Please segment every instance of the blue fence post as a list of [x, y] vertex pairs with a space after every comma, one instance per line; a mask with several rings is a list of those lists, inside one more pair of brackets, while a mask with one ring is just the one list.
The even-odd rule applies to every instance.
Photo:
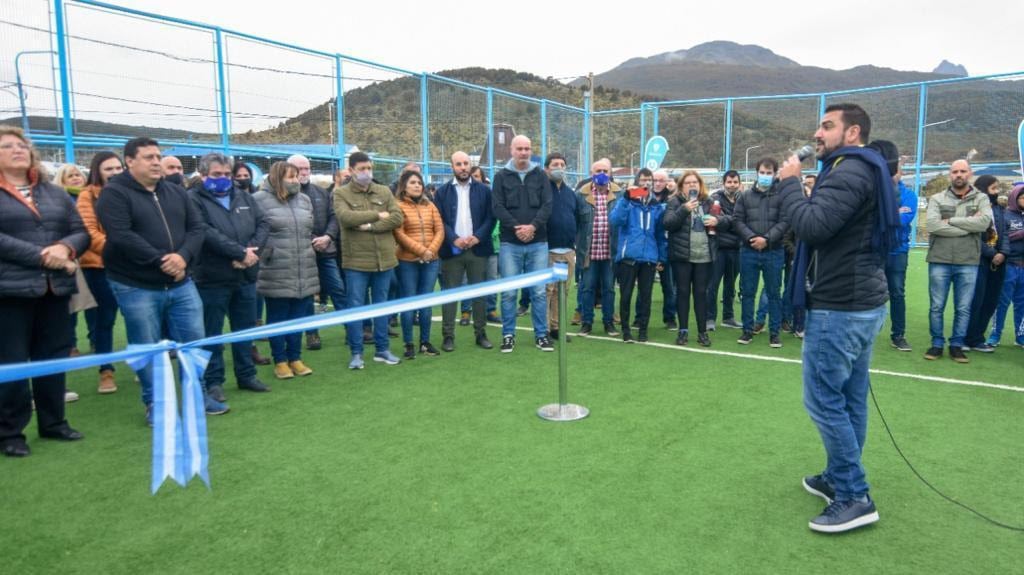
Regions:
[[[640, 148], [639, 146], [640, 154], [640, 167], [646, 166], [646, 149], [645, 142], [647, 139], [646, 114], [645, 110], [646, 110], [647, 103], [641, 103], [640, 112]], [[631, 173], [631, 177], [635, 175], [635, 173]], [[629, 160], [633, 160], [631, 156]]]
[[343, 101], [344, 103], [343, 88], [342, 61], [339, 54], [335, 54], [336, 72], [335, 84], [336, 94], [335, 109], [336, 107], [336, 122], [337, 142], [338, 148], [337, 155], [339, 163], [339, 168], [345, 167], [345, 154], [346, 148], [345, 141]]
[[58, 63], [61, 86], [62, 128], [64, 140], [65, 162], [74, 163], [75, 155], [71, 105], [71, 88], [69, 75], [67, 39], [65, 25], [64, 0], [54, 0], [56, 28]]
[[547, 100], [542, 98], [540, 110], [541, 136], [540, 155], [543, 161], [547, 155]]
[[216, 27], [215, 32], [216, 60], [217, 77], [219, 92], [219, 96], [218, 100], [220, 121], [221, 141], [222, 149], [225, 154], [229, 154], [230, 144], [230, 138], [227, 103], [227, 90], [225, 66], [223, 56], [223, 40], [221, 27]]
[[493, 181], [494, 175], [494, 137], [493, 114], [493, 89], [488, 87], [486, 93], [486, 107], [487, 129], [487, 148], [488, 152], [487, 163], [489, 175], [489, 179]]
[[424, 182], [430, 183], [430, 165], [429, 161], [430, 157], [429, 142], [429, 105], [427, 91], [427, 74], [423, 73], [420, 77], [421, 103], [420, 101], [421, 113], [421, 141], [423, 170], [422, 170]]
[[733, 117], [733, 101], [731, 98], [726, 101], [725, 116], [725, 131], [722, 170], [724, 172], [731, 169], [731, 151], [732, 139]]
[[[923, 83], [919, 85], [919, 101], [918, 120], [917, 143], [915, 154], [915, 162], [914, 191], [920, 203], [921, 185], [921, 167], [923, 160], [923, 156], [925, 149], [925, 136], [926, 138], [925, 126], [927, 119], [927, 84]], [[912, 223], [912, 230], [911, 237], [912, 245], [917, 246], [918, 244], [917, 238], [918, 224], [920, 217], [920, 210], [918, 210]]]

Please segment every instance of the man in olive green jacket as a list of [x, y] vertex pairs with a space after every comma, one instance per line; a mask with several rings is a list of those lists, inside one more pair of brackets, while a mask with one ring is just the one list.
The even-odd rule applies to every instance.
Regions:
[[[366, 305], [368, 289], [374, 304], [386, 301], [394, 269], [397, 265], [396, 243], [392, 232], [403, 224], [403, 215], [388, 187], [373, 182], [372, 162], [364, 152], [354, 152], [349, 157], [349, 164], [352, 174], [351, 182], [333, 190], [333, 206], [341, 230], [342, 268], [346, 283], [347, 305], [349, 309]], [[381, 316], [374, 319], [374, 339], [376, 350], [373, 360], [395, 366], [401, 360], [389, 351], [388, 317]], [[347, 325], [347, 336], [352, 356], [349, 369], [364, 369], [361, 321]]]
[[932, 343], [924, 357], [930, 361], [942, 357], [945, 340], [943, 335], [944, 313], [951, 282], [953, 287], [955, 314], [949, 345], [950, 358], [959, 363], [969, 362], [963, 349], [981, 251], [981, 236], [989, 227], [993, 218], [990, 203], [985, 193], [970, 186], [972, 171], [967, 160], [957, 160], [950, 167], [951, 187], [930, 197], [927, 209], [927, 229], [929, 236], [929, 247], [927, 258], [929, 264], [930, 332]]

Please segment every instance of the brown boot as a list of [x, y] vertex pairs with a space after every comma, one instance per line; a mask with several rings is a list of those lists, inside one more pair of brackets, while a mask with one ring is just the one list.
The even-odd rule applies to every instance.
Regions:
[[100, 377], [97, 390], [99, 394], [108, 394], [115, 393], [118, 389], [115, 381], [114, 372], [111, 370], [102, 370], [100, 373]]
[[261, 355], [257, 347], [254, 344], [251, 349], [251, 354], [252, 360], [255, 365], [268, 365], [271, 363], [271, 359]]

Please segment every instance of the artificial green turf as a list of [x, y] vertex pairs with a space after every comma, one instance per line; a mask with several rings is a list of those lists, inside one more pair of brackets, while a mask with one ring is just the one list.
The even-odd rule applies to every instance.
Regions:
[[[4, 573], [379, 573], [383, 572], [644, 573], [1007, 573], [1018, 571], [1024, 535], [995, 528], [926, 490], [894, 451], [872, 406], [865, 464], [882, 520], [873, 526], [836, 537], [811, 533], [805, 524], [824, 504], [801, 489], [800, 476], [821, 470], [824, 450], [801, 404], [800, 366], [583, 338], [569, 342], [570, 399], [592, 409], [590, 418], [574, 423], [548, 423], [534, 416], [537, 407], [557, 399], [557, 355], [534, 350], [529, 332], [521, 331], [516, 353], [483, 352], [472, 345], [471, 328], [458, 328], [457, 352], [388, 367], [371, 363], [363, 372], [348, 372], [340, 328], [324, 330], [324, 350], [303, 354], [315, 375], [286, 382], [273, 381], [269, 366], [259, 370], [274, 392], [254, 395], [227, 387], [232, 413], [209, 420], [212, 492], [195, 480], [186, 490], [168, 482], [156, 496], [149, 495], [150, 436], [129, 370], [117, 372], [121, 391], [109, 397], [95, 394], [95, 373], [71, 373], [69, 383], [83, 398], [68, 408], [68, 419], [88, 437], [77, 445], [40, 441], [30, 427], [31, 458], [0, 461], [3, 520], [0, 524]], [[951, 495], [1007, 522], [1024, 525], [1023, 393], [876, 375], [873, 381], [880, 405], [905, 453], [928, 479]], [[972, 354], [969, 366], [920, 358], [927, 344], [927, 289], [922, 252], [911, 257], [908, 309], [910, 354], [889, 349], [886, 325], [876, 348], [874, 368], [1024, 387], [1024, 351], [1005, 344], [993, 355]], [[712, 350], [799, 358], [799, 341], [785, 334], [783, 350], [770, 349], [763, 335], [750, 346], [735, 345], [736, 330], [718, 330]], [[674, 335], [653, 323], [653, 340], [671, 344]]]

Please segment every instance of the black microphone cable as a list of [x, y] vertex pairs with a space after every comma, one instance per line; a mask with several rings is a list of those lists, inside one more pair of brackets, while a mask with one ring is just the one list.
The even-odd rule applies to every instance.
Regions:
[[892, 432], [880, 408], [876, 397], [874, 393], [873, 386], [869, 384], [869, 390], [873, 403], [894, 448], [916, 477], [930, 489], [944, 499], [972, 513], [986, 521], [998, 527], [1017, 532], [1024, 532], [1024, 526], [1015, 526], [1004, 523], [990, 517], [969, 506], [954, 499], [941, 491], [920, 474], [914, 466], [905, 455], [898, 445]]

